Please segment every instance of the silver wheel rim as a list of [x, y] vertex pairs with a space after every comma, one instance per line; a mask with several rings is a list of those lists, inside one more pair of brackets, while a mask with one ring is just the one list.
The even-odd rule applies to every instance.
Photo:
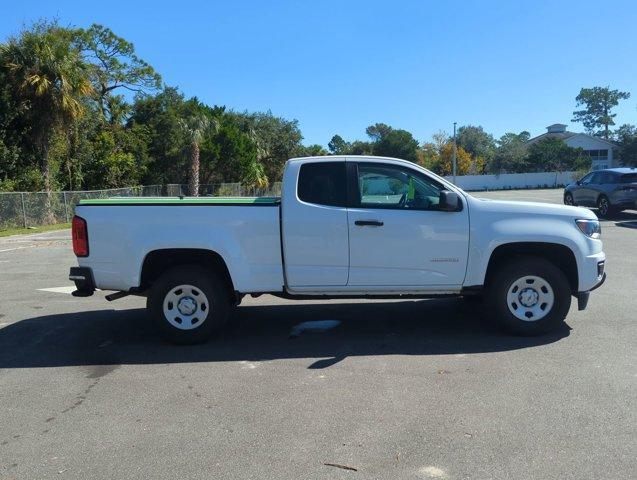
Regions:
[[538, 321], [545, 317], [551, 310], [555, 302], [555, 298], [553, 290], [548, 282], [541, 277], [528, 275], [515, 280], [510, 286], [507, 295], [507, 304], [510, 312], [517, 318], [521, 320], [531, 322]]
[[166, 294], [163, 304], [163, 312], [166, 319], [173, 327], [182, 330], [191, 330], [199, 327], [204, 323], [209, 313], [211, 306], [206, 296], [202, 290], [192, 285], [180, 285], [173, 288]]
[[599, 209], [601, 214], [604, 215], [607, 213], [608, 209], [608, 202], [605, 198], [601, 198], [599, 204]]

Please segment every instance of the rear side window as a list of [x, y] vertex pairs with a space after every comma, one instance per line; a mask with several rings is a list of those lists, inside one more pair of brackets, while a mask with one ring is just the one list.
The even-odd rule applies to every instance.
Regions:
[[630, 173], [632, 174], [627, 174], [621, 175], [620, 179], [620, 183], [625, 183], [623, 184], [632, 183], [637, 183], [637, 173]]
[[301, 166], [299, 177], [297, 194], [301, 201], [322, 205], [346, 207], [346, 166], [344, 161], [338, 162], [326, 162], [308, 163]]

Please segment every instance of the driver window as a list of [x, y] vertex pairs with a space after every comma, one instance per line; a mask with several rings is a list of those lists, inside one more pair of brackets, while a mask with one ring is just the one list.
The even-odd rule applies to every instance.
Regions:
[[438, 208], [440, 193], [442, 187], [423, 176], [406, 168], [379, 164], [358, 164], [358, 177], [360, 201], [360, 206], [370, 208], [391, 208], [429, 210], [434, 210]]
[[593, 177], [593, 173], [590, 173], [581, 179], [580, 184], [583, 185], [587, 185], [592, 182], [591, 181]]

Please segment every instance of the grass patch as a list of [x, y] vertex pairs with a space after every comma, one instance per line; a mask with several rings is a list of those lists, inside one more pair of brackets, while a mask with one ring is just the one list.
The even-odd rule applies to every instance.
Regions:
[[12, 228], [4, 230], [0, 230], [0, 237], [22, 234], [33, 234], [57, 230], [67, 229], [71, 228], [71, 223], [61, 223], [63, 224], [58, 224], [41, 226], [28, 228]]

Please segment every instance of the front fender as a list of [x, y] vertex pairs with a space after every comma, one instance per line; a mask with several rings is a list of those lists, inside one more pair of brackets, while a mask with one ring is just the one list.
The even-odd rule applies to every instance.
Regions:
[[472, 221], [471, 241], [465, 286], [483, 285], [490, 259], [496, 248], [506, 244], [531, 242], [538, 243], [557, 244], [568, 248], [573, 254], [576, 261], [580, 286], [587, 261], [587, 256], [601, 252], [601, 242], [593, 240], [581, 234], [574, 223], [574, 219], [557, 216], [522, 216], [512, 217], [507, 216], [499, 219], [484, 223], [478, 226]]

